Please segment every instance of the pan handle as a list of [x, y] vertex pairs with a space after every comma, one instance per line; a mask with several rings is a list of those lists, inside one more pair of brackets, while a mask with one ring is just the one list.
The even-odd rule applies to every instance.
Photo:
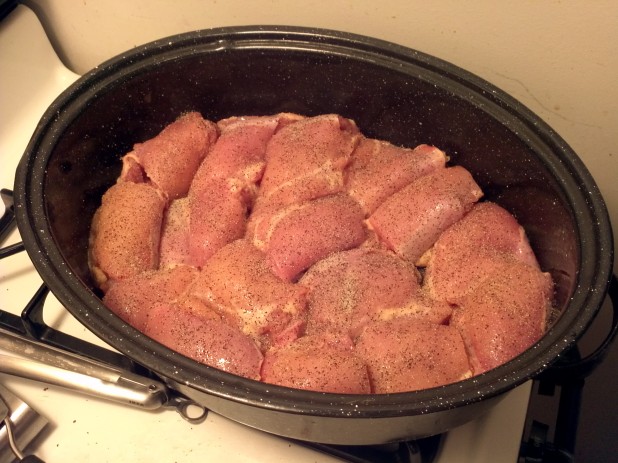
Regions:
[[[0, 219], [0, 245], [2, 245], [7, 237], [15, 227], [15, 215], [14, 210], [13, 191], [6, 189], [0, 189], [0, 198], [4, 207], [4, 211]], [[22, 251], [25, 249], [23, 242], [19, 242], [0, 249], [0, 259], [7, 257]]]
[[[581, 359], [577, 345], [566, 351], [555, 364], [537, 376], [535, 380], [538, 395], [545, 396], [553, 396], [558, 393], [558, 405], [553, 434], [553, 443], [549, 443], [547, 431], [551, 428], [542, 422], [532, 419], [528, 440], [522, 443], [520, 457], [525, 457], [525, 461], [539, 461], [539, 455], [544, 455], [543, 461], [548, 460], [569, 462], [574, 461], [574, 456], [583, 390], [586, 379], [603, 360], [616, 337], [618, 330], [618, 279], [612, 274], [608, 292], [613, 307], [613, 317], [609, 332], [595, 351]], [[556, 385], [560, 386], [559, 390], [554, 389]]]
[[13, 192], [10, 190], [4, 188], [0, 190], [0, 199], [4, 208], [4, 213], [0, 217], [0, 244], [4, 243], [4, 240], [13, 229], [15, 226], [15, 218], [14, 209]]
[[542, 372], [537, 379], [544, 380], [549, 380], [557, 384], [559, 384], [571, 382], [578, 378], [584, 378], [590, 375], [598, 365], [602, 362], [618, 333], [618, 279], [616, 275], [612, 275], [610, 280], [608, 292], [612, 305], [613, 315], [610, 330], [600, 345], [591, 353], [585, 357], [581, 358], [576, 346], [571, 349], [554, 364], [548, 369]]
[[120, 403], [150, 410], [162, 408], [175, 408], [186, 419], [192, 422], [201, 422], [208, 412], [201, 406], [201, 412], [193, 417], [189, 412], [189, 406], [194, 403], [177, 397], [161, 382], [150, 378], [75, 354], [58, 349], [0, 328], [0, 372], [40, 381]]

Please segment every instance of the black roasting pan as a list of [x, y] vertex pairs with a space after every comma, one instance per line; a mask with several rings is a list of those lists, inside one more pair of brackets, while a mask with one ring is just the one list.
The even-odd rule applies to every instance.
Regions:
[[[209, 29], [170, 37], [130, 50], [100, 65], [73, 84], [52, 104], [39, 123], [17, 170], [15, 188], [16, 216], [29, 255], [49, 288], [76, 318], [107, 343], [159, 375], [175, 389], [224, 416], [271, 433], [310, 441], [341, 444], [374, 444], [438, 434], [479, 416], [503, 398], [504, 393], [545, 370], [586, 331], [606, 295], [611, 274], [613, 246], [611, 229], [603, 198], [585, 166], [563, 139], [527, 108], [488, 82], [453, 65], [423, 53], [372, 38], [326, 30], [270, 26]], [[355, 120], [363, 134], [402, 145], [433, 144], [448, 152], [452, 163], [469, 168], [489, 198], [511, 211], [525, 228], [543, 269], [551, 273], [556, 284], [556, 317], [544, 337], [517, 358], [478, 377], [434, 389], [386, 395], [342, 395], [303, 391], [259, 383], [202, 365], [173, 352], [128, 326], [104, 306], [87, 270], [87, 250], [90, 222], [103, 194], [120, 173], [120, 158], [135, 143], [152, 137], [184, 111], [197, 110], [212, 121], [234, 115], [259, 115], [285, 111], [311, 115], [334, 112]]]

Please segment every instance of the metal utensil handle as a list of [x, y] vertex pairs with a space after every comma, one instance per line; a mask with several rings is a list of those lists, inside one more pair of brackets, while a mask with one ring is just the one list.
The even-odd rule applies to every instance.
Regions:
[[569, 358], [565, 355], [563, 358], [539, 375], [539, 379], [550, 379], [557, 383], [566, 383], [589, 376], [594, 370], [604, 359], [610, 347], [615, 340], [618, 334], [618, 276], [612, 275], [609, 283], [608, 294], [612, 304], [612, 321], [608, 332], [606, 336], [592, 353], [582, 358], [577, 357], [574, 359]]
[[40, 381], [126, 404], [147, 409], [157, 409], [168, 404], [170, 393], [164, 384], [151, 378], [138, 375], [132, 372], [123, 370], [83, 357], [51, 347], [0, 328], [0, 372]]

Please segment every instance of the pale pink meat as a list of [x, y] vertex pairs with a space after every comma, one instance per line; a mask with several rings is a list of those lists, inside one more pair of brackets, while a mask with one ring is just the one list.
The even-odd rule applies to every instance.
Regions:
[[284, 344], [300, 335], [304, 328], [306, 307], [306, 289], [299, 285], [282, 281], [273, 274], [267, 264], [264, 254], [245, 240], [241, 239], [224, 246], [208, 260], [191, 291], [192, 296], [196, 297], [207, 303], [218, 312], [234, 320], [243, 332], [253, 337], [263, 346]]
[[400, 317], [389, 321], [377, 322], [367, 326], [356, 343], [356, 352], [367, 364], [373, 393], [389, 393], [411, 391], [434, 387], [458, 381], [472, 376], [463, 340], [457, 329], [447, 325], [441, 325], [406, 317]]
[[189, 197], [183, 197], [170, 202], [168, 207], [164, 215], [160, 244], [160, 267], [165, 268], [177, 265], [190, 265], [191, 261], [189, 250]]
[[550, 275], [513, 259], [508, 270], [499, 272], [487, 279], [473, 291], [457, 301], [458, 307], [454, 310], [451, 325], [460, 331], [464, 340], [475, 375], [505, 363], [524, 351], [540, 338], [545, 331], [548, 313], [550, 308], [553, 288]]
[[343, 170], [349, 162], [352, 153], [360, 138], [360, 134], [354, 122], [337, 115], [323, 115], [304, 119], [284, 127], [274, 135], [266, 151], [267, 164], [261, 184], [258, 204], [275, 203], [281, 207], [290, 204], [297, 203], [342, 191], [343, 187]]
[[201, 162], [207, 154], [217, 137], [217, 128], [215, 124], [205, 119], [197, 112], [189, 112], [180, 117], [174, 122], [165, 127], [158, 135], [144, 142], [135, 145], [132, 152], [128, 153], [123, 159], [123, 170], [120, 180], [135, 181], [140, 179], [139, 168], [143, 170], [143, 178], [148, 180], [167, 195], [171, 200], [187, 195], [191, 181]]
[[201, 266], [219, 249], [226, 244], [243, 236], [245, 232], [248, 211], [256, 194], [257, 184], [261, 179], [265, 166], [265, 152], [268, 143], [277, 129], [297, 120], [301, 117], [289, 114], [281, 114], [273, 116], [242, 118], [231, 118], [219, 122], [220, 136], [199, 168], [189, 189], [190, 209], [189, 253], [192, 265]]
[[440, 168], [444, 168], [446, 161], [446, 154], [437, 148], [427, 145], [420, 145], [413, 149], [399, 147], [380, 140], [363, 138], [353, 153], [352, 160], [346, 171], [346, 187], [349, 194], [359, 202], [368, 215], [374, 212], [377, 207], [387, 198], [418, 178]]
[[322, 336], [305, 336], [282, 348], [275, 348], [268, 350], [265, 354], [262, 370], [262, 381], [287, 387], [324, 392], [346, 394], [366, 394], [371, 392], [369, 378], [366, 366], [362, 360], [356, 356], [352, 348]]
[[234, 374], [259, 381], [263, 356], [254, 341], [235, 327], [222, 320], [220, 316], [213, 312], [199, 316], [181, 305], [167, 302], [159, 302], [150, 312], [147, 322], [144, 328], [144, 333], [167, 347], [199, 362]]
[[453, 310], [452, 306], [447, 302], [434, 299], [427, 295], [426, 291], [421, 288], [406, 304], [400, 307], [382, 307], [375, 309], [372, 315], [372, 320], [380, 320], [385, 321], [394, 319], [400, 317], [408, 317], [433, 323], [440, 324], [447, 324], [451, 317]]
[[146, 271], [138, 275], [112, 283], [102, 300], [112, 311], [126, 322], [140, 331], [144, 329], [149, 313], [159, 301], [174, 302], [184, 295], [190, 285], [198, 275], [198, 270], [188, 266], [178, 266], [171, 269]]
[[434, 298], [447, 301], [452, 303], [478, 286], [487, 278], [503, 269], [505, 255], [538, 269], [538, 264], [523, 229], [509, 212], [493, 202], [477, 203], [464, 218], [443, 232], [428, 254], [429, 258], [425, 274], [425, 287]]
[[213, 254], [227, 244], [242, 237], [245, 232], [247, 214], [250, 199], [245, 195], [245, 191], [234, 188], [228, 179], [222, 178], [208, 178], [198, 184], [194, 182], [189, 195], [189, 259], [191, 264], [200, 267], [204, 265]]
[[401, 309], [411, 302], [420, 288], [418, 272], [413, 266], [399, 258], [389, 251], [363, 248], [359, 248], [332, 254], [312, 266], [298, 282], [309, 289], [307, 329], [307, 334], [317, 334], [327, 332], [343, 333], [354, 338], [359, 334], [362, 328], [384, 310]]
[[94, 277], [99, 286], [105, 291], [110, 280], [121, 280], [158, 267], [159, 263], [159, 248], [163, 215], [166, 201], [159, 191], [147, 184], [140, 184], [129, 182], [122, 182], [114, 185], [103, 195], [101, 205], [94, 216], [90, 232], [89, 255], [89, 264]]
[[271, 227], [272, 223], [286, 206], [297, 204], [344, 191], [344, 171], [361, 136], [354, 122], [336, 115], [323, 115], [305, 119], [282, 128], [273, 137], [267, 148], [266, 156], [267, 164], [257, 197], [248, 222], [246, 236], [259, 248], [264, 250], [264, 235]]
[[285, 281], [293, 281], [305, 270], [321, 259], [334, 252], [350, 249], [359, 245], [365, 240], [366, 234], [363, 222], [364, 215], [358, 203], [345, 193], [321, 198], [298, 205], [290, 206], [284, 210], [278, 220], [274, 220], [265, 241], [265, 252], [273, 273]]
[[204, 180], [209, 177], [216, 178], [224, 178], [232, 180], [237, 184], [239, 189], [247, 188], [251, 189], [255, 188], [255, 183], [261, 180], [265, 165], [265, 157], [266, 147], [274, 133], [282, 127], [302, 119], [302, 116], [292, 114], [282, 113], [271, 116], [235, 117], [222, 120], [217, 123], [220, 133], [219, 137], [206, 158], [200, 167], [198, 178]]
[[368, 223], [387, 246], [400, 256], [414, 263], [431, 247], [443, 231], [462, 218], [482, 195], [482, 191], [467, 170], [458, 166], [435, 171], [416, 180], [384, 201], [368, 219]]

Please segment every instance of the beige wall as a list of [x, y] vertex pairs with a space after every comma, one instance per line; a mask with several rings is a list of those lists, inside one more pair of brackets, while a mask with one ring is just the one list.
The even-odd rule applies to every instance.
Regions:
[[77, 73], [83, 73], [107, 58], [139, 44], [176, 33], [210, 27], [258, 24], [283, 24], [322, 27], [369, 35], [411, 47], [454, 63], [492, 82], [524, 103], [557, 130], [582, 158], [599, 184], [611, 211], [614, 228], [618, 230], [618, 50], [618, 1], [602, 0], [489, 1], [319, 0], [292, 1], [274, 0], [233, 1], [227, 0], [187, 0], [183, 1], [145, 0], [30, 0], [25, 2], [39, 14], [65, 64]]

